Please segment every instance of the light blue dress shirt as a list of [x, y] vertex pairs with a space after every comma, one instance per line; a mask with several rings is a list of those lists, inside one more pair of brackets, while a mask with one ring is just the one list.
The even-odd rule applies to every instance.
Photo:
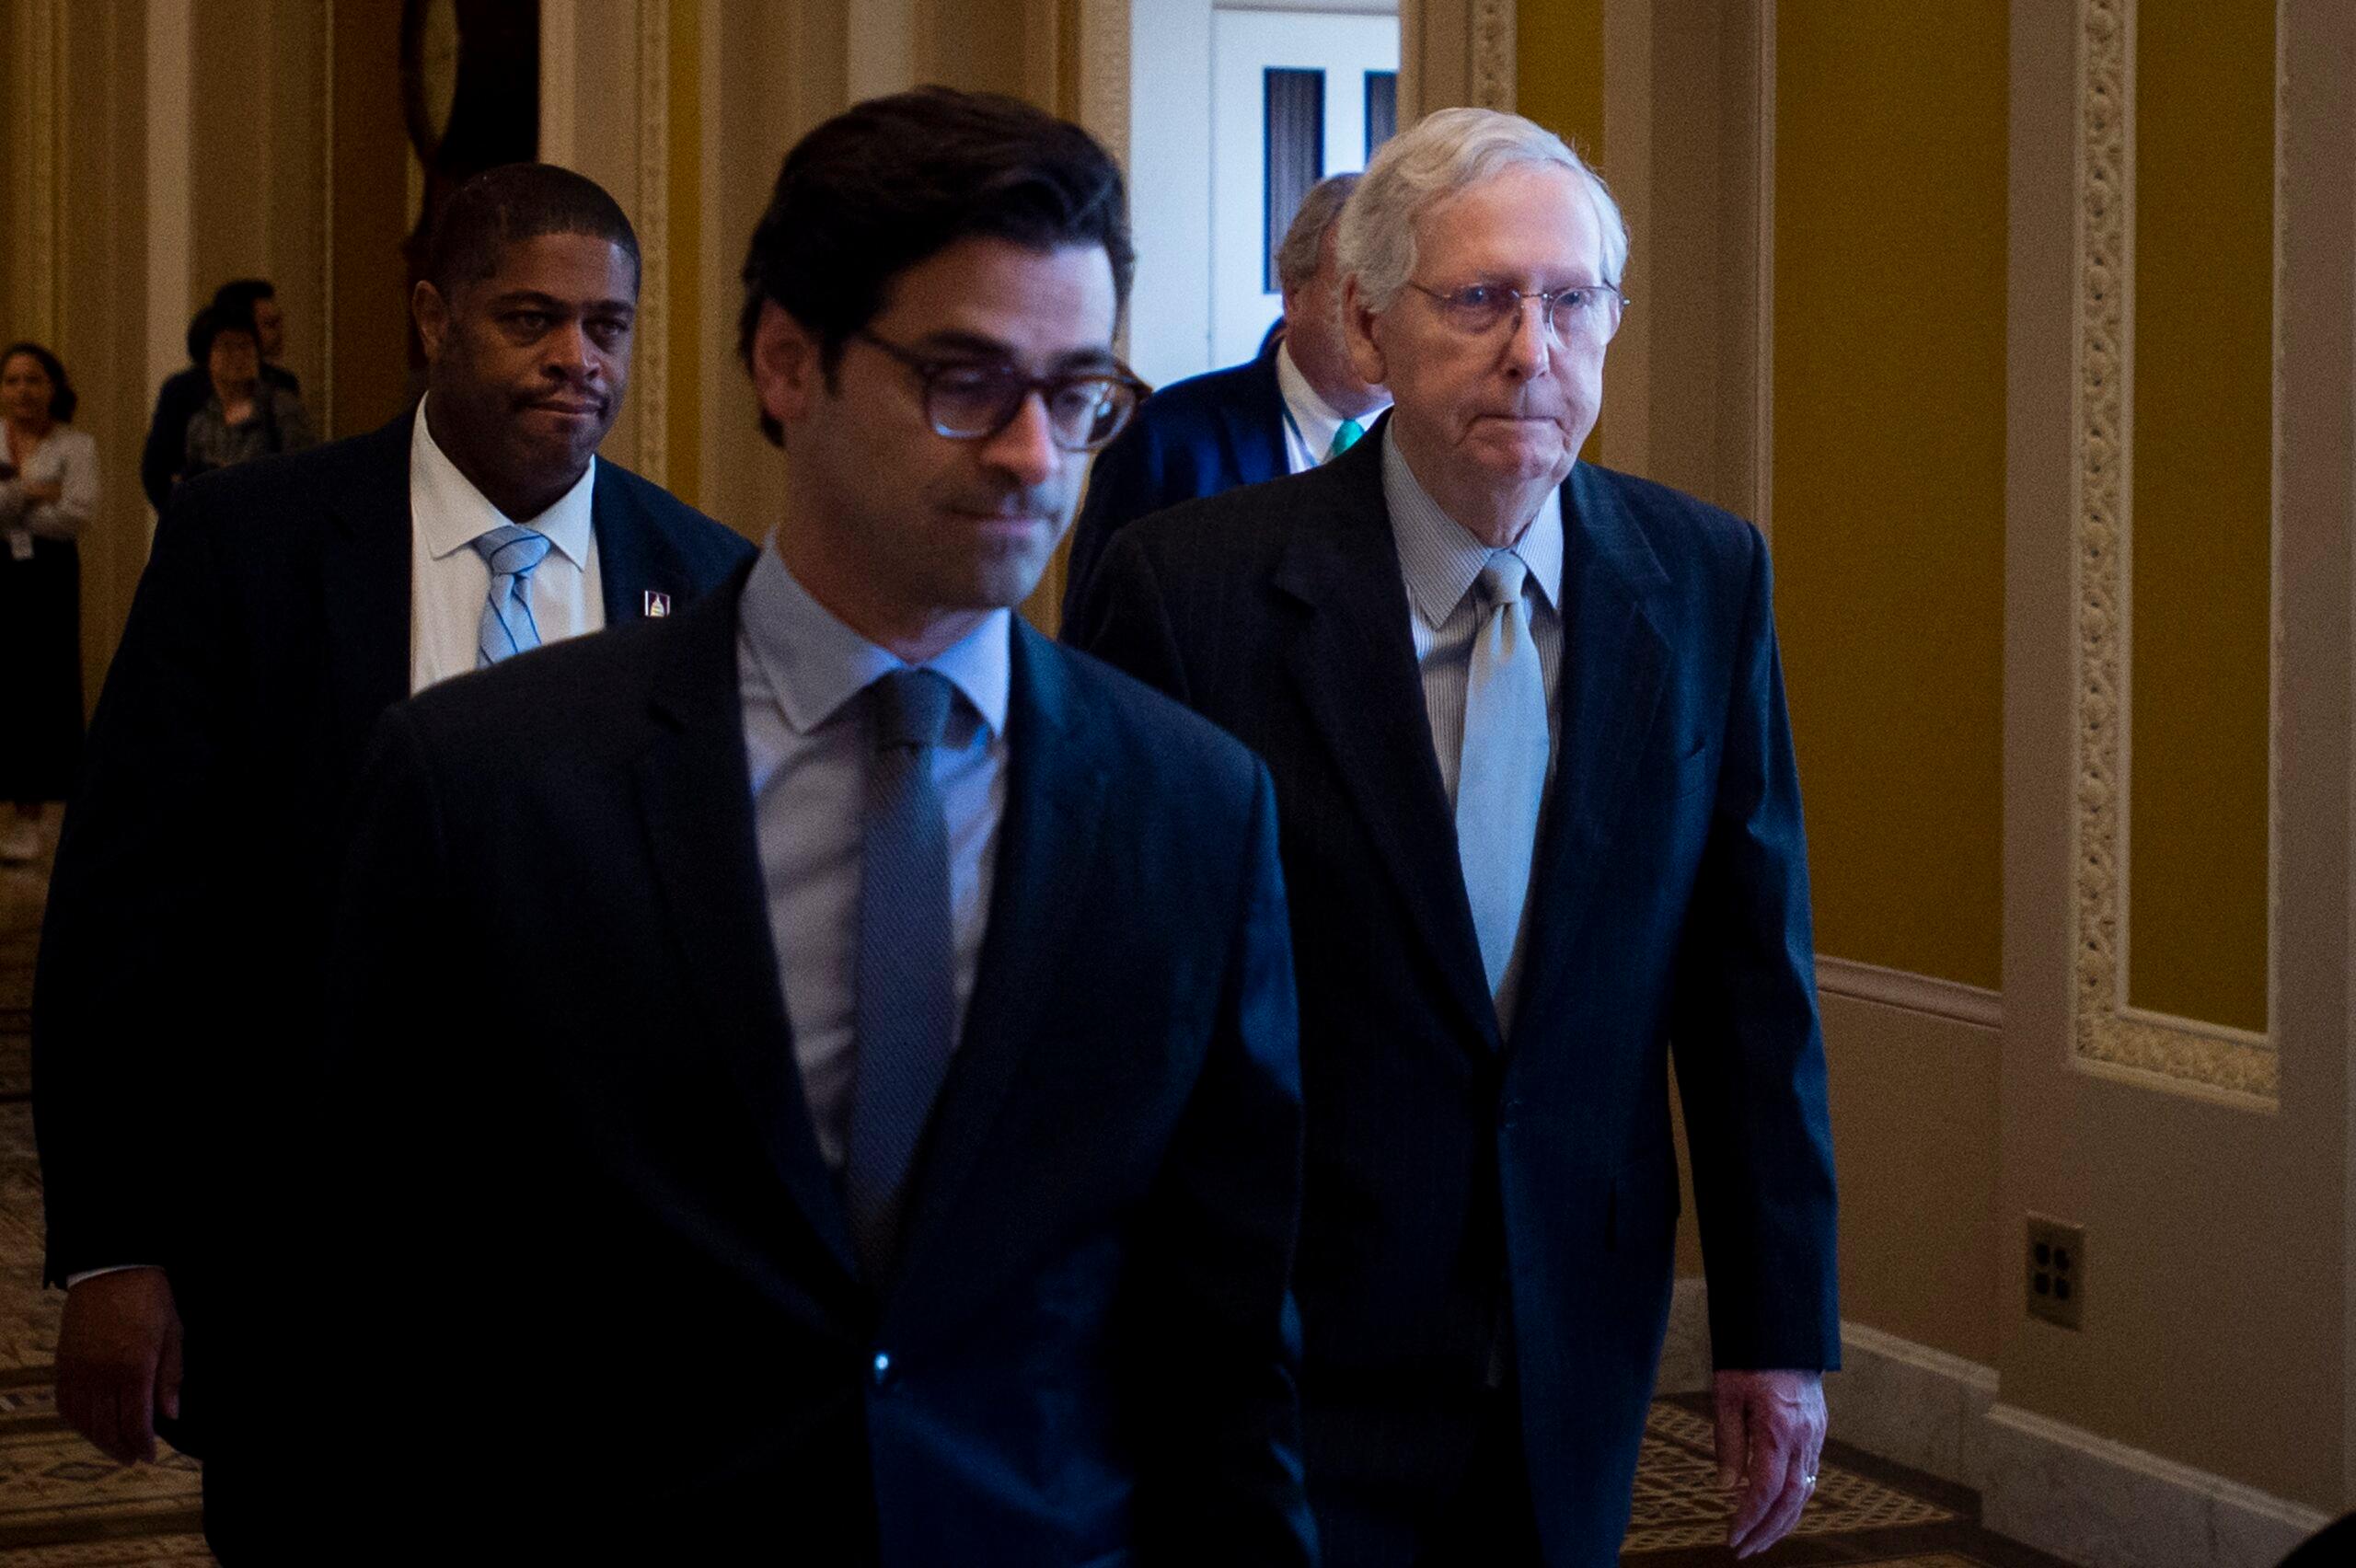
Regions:
[[[784, 1004], [821, 1154], [831, 1170], [841, 1170], [847, 1147], [856, 1060], [853, 1019], [863, 801], [874, 749], [864, 691], [876, 678], [906, 664], [834, 617], [797, 582], [771, 547], [764, 548], [742, 592], [738, 658], [741, 705], [760, 861]], [[961, 1020], [970, 1001], [985, 932], [1007, 790], [1006, 721], [1011, 687], [1011, 612], [999, 609], [960, 642], [926, 663], [956, 688], [946, 735], [931, 759], [947, 819], [956, 1008]]]
[[[1416, 478], [1386, 426], [1383, 432], [1384, 490], [1410, 608], [1411, 630], [1435, 754], [1451, 813], [1457, 805], [1472, 652], [1483, 616], [1473, 585], [1493, 551], [1447, 513]], [[1545, 688], [1548, 729], [1547, 794], [1559, 767], [1561, 748], [1560, 671], [1565, 638], [1561, 604], [1565, 544], [1559, 486], [1550, 490], [1511, 551], [1528, 570], [1523, 590]], [[1511, 1019], [1521, 976], [1519, 956], [1507, 968], [1496, 999], [1500, 1019]]]
[[[1384, 491], [1411, 611], [1411, 629], [1437, 757], [1451, 810], [1456, 802], [1471, 654], [1482, 616], [1472, 587], [1493, 551], [1449, 515], [1415, 478], [1386, 426], [1384, 432]], [[1560, 486], [1551, 490], [1512, 550], [1528, 570], [1524, 591], [1546, 690], [1551, 744], [1549, 775], [1552, 778], [1560, 747], [1560, 671], [1564, 642], [1561, 596], [1565, 556]]]

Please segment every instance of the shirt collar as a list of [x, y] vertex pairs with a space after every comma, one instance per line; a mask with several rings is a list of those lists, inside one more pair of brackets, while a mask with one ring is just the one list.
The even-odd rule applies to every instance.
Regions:
[[[1383, 481], [1386, 501], [1409, 597], [1426, 626], [1437, 630], [1455, 610], [1488, 560], [1493, 550], [1450, 517], [1417, 481], [1387, 423], [1383, 430]], [[1559, 485], [1550, 489], [1533, 518], [1513, 548], [1548, 606], [1559, 613], [1565, 543]]]
[[592, 497], [597, 459], [594, 455], [577, 481], [536, 519], [509, 519], [466, 478], [437, 444], [428, 428], [424, 399], [421, 399], [414, 422], [410, 460], [410, 496], [413, 525], [427, 546], [429, 559], [439, 560], [470, 546], [473, 540], [495, 528], [515, 522], [544, 535], [574, 566], [585, 569], [594, 538]]
[[[1321, 463], [1327, 457], [1335, 433], [1345, 418], [1324, 402], [1290, 355], [1288, 342], [1280, 339], [1276, 352], [1276, 368], [1280, 392], [1297, 432], [1313, 460]], [[1357, 421], [1362, 430], [1370, 425], [1381, 410], [1378, 408]]]
[[[806, 736], [832, 720], [853, 698], [886, 673], [907, 667], [900, 658], [860, 635], [824, 607], [796, 581], [775, 550], [773, 535], [764, 547], [739, 599], [743, 633], [793, 732]], [[990, 612], [971, 633], [922, 665], [951, 680], [993, 739], [1004, 732], [1011, 691], [1011, 611], [1002, 608]]]

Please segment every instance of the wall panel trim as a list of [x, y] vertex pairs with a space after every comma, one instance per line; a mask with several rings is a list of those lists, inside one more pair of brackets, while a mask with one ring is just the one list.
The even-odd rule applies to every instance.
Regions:
[[[2154, 1084], [2174, 1080], [2269, 1101], [2279, 1093], [2279, 1060], [2269, 1037], [2139, 1011], [2127, 1006], [2130, 731], [2132, 408], [2134, 0], [2081, 0], [2079, 17], [2074, 427], [2073, 499], [2078, 694], [2073, 951], [2075, 955], [2073, 1049], [2078, 1060], [2135, 1070]], [[2269, 892], [2269, 994], [2281, 920]], [[2277, 91], [2279, 181], [2282, 94]]]
[[1971, 985], [1819, 953], [1815, 962], [1819, 989], [1822, 993], [1900, 1009], [1982, 1028], [2000, 1029], [2004, 1020], [2001, 993]]

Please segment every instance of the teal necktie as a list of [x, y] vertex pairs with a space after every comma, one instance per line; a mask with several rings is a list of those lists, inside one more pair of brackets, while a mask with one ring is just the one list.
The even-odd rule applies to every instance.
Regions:
[[1347, 450], [1364, 435], [1364, 429], [1357, 421], [1345, 419], [1337, 428], [1328, 450], [1322, 461], [1329, 462]]

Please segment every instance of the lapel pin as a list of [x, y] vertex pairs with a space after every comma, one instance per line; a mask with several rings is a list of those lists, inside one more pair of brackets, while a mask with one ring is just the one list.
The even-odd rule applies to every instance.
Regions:
[[649, 618], [666, 617], [671, 614], [671, 596], [666, 593], [648, 589], [643, 596], [643, 615]]

